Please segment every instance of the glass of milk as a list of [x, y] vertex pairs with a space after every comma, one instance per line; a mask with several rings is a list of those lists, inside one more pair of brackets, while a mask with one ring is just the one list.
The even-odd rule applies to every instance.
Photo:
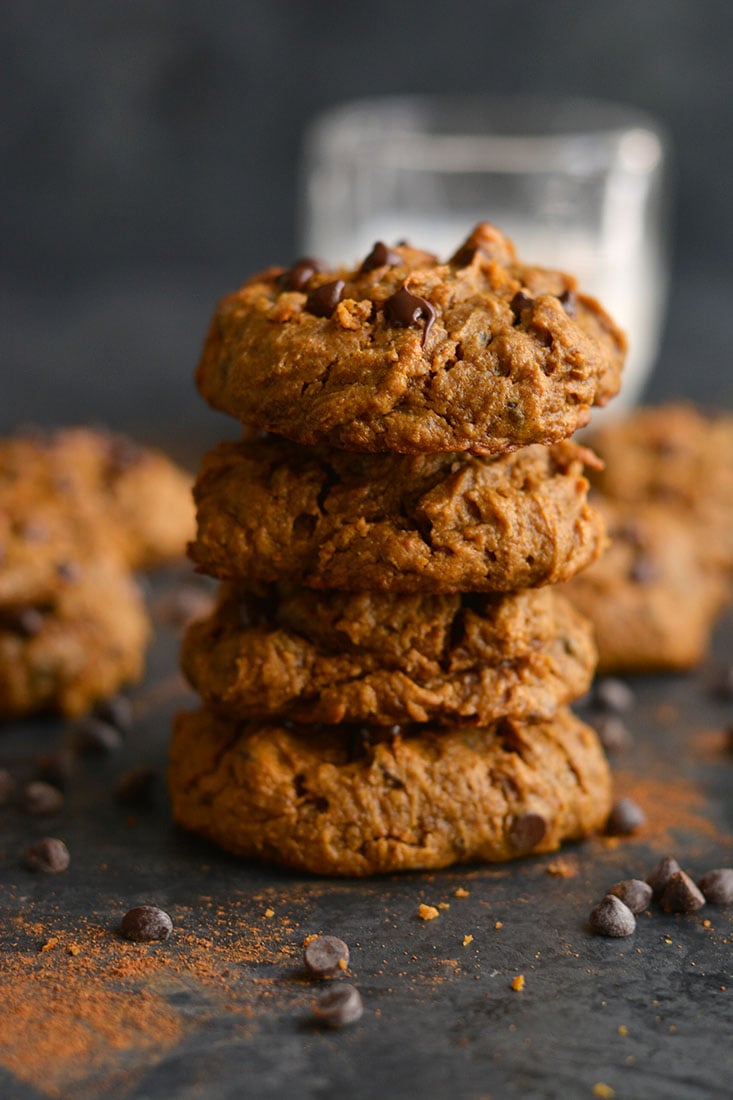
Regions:
[[668, 194], [665, 184], [666, 140], [656, 120], [639, 110], [608, 102], [569, 99], [418, 96], [368, 99], [340, 105], [316, 118], [305, 133], [303, 156], [300, 246], [303, 252], [335, 264], [365, 257], [377, 239], [389, 245], [405, 239], [446, 259], [478, 221], [490, 221], [513, 240], [523, 261], [567, 271], [578, 277], [582, 290], [597, 297], [629, 336], [629, 352], [622, 391], [609, 408], [616, 412], [635, 403], [654, 362], [663, 319], [667, 285]]

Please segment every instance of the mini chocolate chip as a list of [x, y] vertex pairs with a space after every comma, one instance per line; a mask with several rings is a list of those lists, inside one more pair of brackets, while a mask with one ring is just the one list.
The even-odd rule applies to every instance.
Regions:
[[648, 908], [652, 898], [652, 889], [649, 884], [638, 879], [627, 879], [614, 884], [606, 893], [617, 897], [635, 914], [641, 913]]
[[593, 704], [600, 709], [617, 713], [623, 713], [629, 710], [634, 702], [634, 694], [627, 684], [622, 680], [611, 677], [606, 677], [596, 680], [593, 690]]
[[643, 826], [646, 821], [646, 816], [639, 806], [631, 798], [623, 797], [615, 801], [609, 814], [606, 825], [606, 832], [612, 836], [624, 836], [631, 835]]
[[592, 722], [604, 749], [609, 755], [625, 751], [632, 743], [633, 739], [625, 723], [617, 715], [601, 715]]
[[522, 312], [532, 305], [534, 298], [525, 291], [521, 290], [515, 293], [510, 303], [510, 308], [515, 318], [515, 324], [520, 321]]
[[671, 875], [660, 898], [660, 903], [665, 912], [686, 913], [694, 912], [705, 904], [705, 898], [694, 882], [686, 872], [679, 870]]
[[698, 884], [707, 902], [722, 905], [728, 905], [733, 903], [733, 869], [727, 868], [722, 868], [710, 871], [703, 875]]
[[0, 806], [7, 805], [14, 797], [16, 786], [16, 782], [8, 770], [4, 768], [0, 768]]
[[364, 260], [360, 269], [361, 273], [366, 273], [383, 266], [394, 266], [402, 262], [402, 258], [399, 253], [391, 250], [382, 242], [378, 241], [374, 245], [370, 253]]
[[385, 300], [383, 308], [387, 322], [401, 327], [408, 327], [424, 323], [422, 343], [424, 345], [436, 315], [434, 308], [427, 300], [411, 293], [405, 285]]
[[121, 804], [129, 806], [150, 806], [154, 800], [154, 790], [157, 776], [153, 769], [142, 765], [131, 768], [119, 777], [115, 786], [115, 798]]
[[363, 1001], [357, 989], [353, 985], [343, 983], [331, 986], [312, 1003], [312, 1011], [315, 1018], [321, 1023], [334, 1028], [340, 1028], [353, 1024], [359, 1020], [363, 1013]]
[[98, 719], [114, 727], [122, 733], [129, 731], [133, 724], [133, 709], [131, 701], [127, 696], [118, 694], [98, 702], [95, 707], [95, 714]]
[[298, 260], [286, 271], [278, 277], [278, 284], [282, 290], [291, 291], [302, 291], [314, 274], [328, 271], [327, 265], [320, 260], [309, 257], [305, 257]]
[[562, 305], [565, 312], [571, 318], [576, 316], [577, 310], [577, 298], [575, 293], [572, 289], [568, 288], [558, 296], [558, 299]]
[[303, 956], [306, 968], [313, 974], [319, 977], [329, 977], [337, 974], [348, 966], [349, 958], [349, 949], [345, 942], [337, 937], [329, 935], [314, 936], [304, 945]]
[[155, 906], [143, 905], [132, 909], [125, 914], [120, 925], [120, 932], [125, 938], [137, 942], [149, 942], [168, 939], [173, 930], [172, 920], [169, 915], [161, 909]]
[[108, 722], [96, 717], [88, 717], [79, 723], [74, 732], [72, 742], [75, 751], [81, 755], [109, 755], [119, 750], [123, 744], [123, 740], [120, 730], [115, 726]]
[[340, 301], [345, 287], [345, 281], [337, 278], [337, 280], [324, 284], [313, 290], [308, 294], [305, 306], [307, 311], [319, 317], [327, 318], [332, 315]]
[[42, 780], [37, 780], [27, 784], [23, 792], [23, 807], [28, 813], [40, 816], [58, 813], [62, 809], [64, 802], [64, 796], [58, 788]]
[[646, 877], [646, 882], [651, 886], [653, 893], [653, 897], [656, 901], [661, 897], [672, 875], [681, 870], [679, 863], [672, 856], [667, 856], [662, 859], [659, 862]]
[[620, 938], [630, 935], [635, 931], [636, 923], [634, 914], [620, 898], [612, 894], [607, 894], [602, 900], [591, 912], [589, 920], [591, 930], [598, 935]]
[[540, 814], [533, 812], [527, 812], [514, 818], [508, 836], [511, 846], [519, 853], [525, 853], [534, 849], [545, 836], [547, 825], [545, 818]]
[[58, 873], [67, 870], [70, 864], [70, 857], [68, 849], [62, 840], [55, 838], [43, 838], [29, 847], [23, 855], [23, 864], [32, 871], [48, 873]]
[[38, 778], [62, 790], [67, 789], [74, 776], [76, 764], [75, 755], [68, 749], [62, 748], [52, 752], [39, 755], [36, 759], [36, 768]]

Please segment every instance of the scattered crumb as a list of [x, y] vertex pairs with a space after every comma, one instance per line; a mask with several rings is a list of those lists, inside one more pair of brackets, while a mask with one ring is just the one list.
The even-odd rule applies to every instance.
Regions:
[[419, 918], [425, 921], [429, 921], [435, 919], [439, 916], [439, 912], [437, 908], [423, 903], [419, 906], [418, 913]]
[[72, 943], [67, 946], [67, 953], [72, 956], [78, 956], [81, 952], [82, 949], [81, 946], [75, 943]]
[[616, 1095], [615, 1090], [606, 1084], [598, 1081], [593, 1087], [592, 1091], [594, 1096], [603, 1100], [611, 1100]]
[[43, 953], [52, 950], [57, 947], [59, 941], [57, 937], [50, 937], [40, 948], [41, 953]]
[[566, 859], [559, 859], [547, 865], [546, 872], [549, 876], [565, 879], [575, 877], [578, 873], [578, 867]]
[[347, 962], [343, 957], [339, 959], [337, 964], [339, 969], [345, 972], [348, 968]]
[[628, 1036], [628, 1027], [625, 1025], [619, 1025], [618, 1030], [618, 1034], [623, 1037]]
[[707, 928], [708, 930], [711, 926], [711, 921], [707, 918], [702, 921], [703, 927]]
[[503, 922], [501, 921], [497, 921], [496, 920], [494, 928], [498, 930], [502, 928], [503, 926]]
[[466, 934], [462, 941], [462, 946], [467, 946], [473, 942], [474, 937], [470, 934]]
[[275, 913], [274, 909], [268, 907], [264, 913], [264, 918], [270, 919], [274, 917]]
[[523, 990], [525, 985], [525, 978], [523, 974], [515, 976], [511, 983], [511, 989], [516, 992], [519, 992]]
[[458, 887], [454, 892], [454, 896], [457, 898], [464, 898], [469, 896], [469, 891], [462, 887]]
[[440, 902], [437, 907], [440, 910], [445, 910], [450, 908], [450, 903], [446, 902]]

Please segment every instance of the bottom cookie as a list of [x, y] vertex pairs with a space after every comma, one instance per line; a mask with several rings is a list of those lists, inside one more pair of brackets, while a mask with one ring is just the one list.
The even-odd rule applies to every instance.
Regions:
[[522, 855], [556, 850], [563, 840], [578, 839], [603, 826], [610, 806], [610, 778], [606, 760], [595, 733], [566, 709], [551, 719], [529, 723], [505, 719], [491, 726], [439, 729], [415, 726], [370, 735], [365, 727], [294, 727], [226, 721], [203, 709], [178, 715], [170, 751], [169, 784], [175, 821], [234, 853], [324, 875], [361, 876], [403, 870], [437, 868], [456, 863], [503, 861]]

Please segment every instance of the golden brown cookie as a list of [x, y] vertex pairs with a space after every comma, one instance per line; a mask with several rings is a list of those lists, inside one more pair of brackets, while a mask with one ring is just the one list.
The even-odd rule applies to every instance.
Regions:
[[604, 403], [618, 391], [626, 339], [596, 301], [580, 293], [572, 276], [530, 266], [518, 260], [513, 245], [490, 225], [479, 225], [447, 264], [409, 246], [377, 247], [356, 270], [323, 271], [317, 263], [302, 261], [289, 270], [270, 268], [224, 299], [216, 310], [196, 376], [201, 395], [212, 405], [251, 426], [272, 431], [305, 444], [320, 443], [353, 450], [416, 453], [472, 451], [477, 454], [503, 453], [534, 443], [550, 443], [566, 438], [587, 422], [591, 405]]
[[381, 725], [408, 722], [454, 723], [463, 720], [486, 724], [503, 717], [551, 716], [559, 706], [581, 696], [590, 686], [597, 659], [590, 624], [550, 589], [529, 590], [505, 596], [483, 595], [404, 596], [283, 589], [259, 599], [231, 587], [225, 588], [217, 611], [210, 617], [191, 624], [182, 647], [182, 667], [192, 686], [215, 711], [237, 719], [260, 720], [288, 719], [306, 723], [369, 723]]
[[9, 718], [52, 709], [75, 717], [92, 708], [97, 701], [113, 694], [122, 686], [138, 679], [142, 675], [144, 652], [150, 633], [150, 625], [142, 596], [134, 581], [116, 560], [98, 560], [78, 566], [67, 578], [58, 577], [54, 594], [39, 603], [1, 607], [0, 612], [0, 718]]
[[343, 727], [289, 727], [231, 723], [202, 710], [178, 715], [170, 752], [169, 783], [175, 821], [237, 854], [327, 875], [364, 875], [482, 861], [500, 861], [557, 848], [563, 840], [583, 837], [604, 824], [610, 805], [610, 780], [606, 760], [594, 731], [563, 709], [552, 720], [524, 723], [506, 719], [490, 727], [412, 728], [376, 741]]
[[224, 579], [245, 579], [250, 586], [280, 580], [301, 582], [310, 587], [405, 592], [509, 591], [564, 581], [597, 558], [604, 544], [603, 524], [587, 502], [583, 464], [595, 461], [592, 453], [572, 443], [533, 447], [497, 457], [447, 454], [407, 456], [354, 454], [330, 448], [306, 448], [272, 436], [262, 440], [222, 444], [206, 457], [194, 492], [198, 507], [198, 535], [189, 552], [202, 571]]
[[0, 606], [54, 597], [60, 573], [99, 556], [116, 557], [126, 568], [145, 568], [182, 555], [193, 530], [194, 520], [190, 477], [160, 452], [141, 447], [125, 437], [79, 427], [46, 434], [36, 433], [22, 434], [0, 441]]
[[692, 669], [706, 657], [714, 621], [726, 598], [727, 587], [723, 573], [700, 555], [698, 530], [675, 509], [652, 504], [623, 504], [597, 499], [607, 523], [611, 546], [597, 563], [562, 587], [561, 592], [593, 623], [599, 654], [600, 672], [638, 672]]

